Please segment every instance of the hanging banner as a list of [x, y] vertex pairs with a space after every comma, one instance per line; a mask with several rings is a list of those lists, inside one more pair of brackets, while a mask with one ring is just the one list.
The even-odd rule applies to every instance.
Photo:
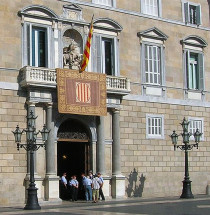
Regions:
[[64, 69], [56, 69], [57, 77], [57, 83], [58, 105], [58, 109], [59, 113], [74, 114], [85, 115], [89, 115], [104, 116], [107, 114], [106, 99], [106, 75], [97, 73], [88, 72], [84, 72], [80, 73], [80, 72], [76, 70]]

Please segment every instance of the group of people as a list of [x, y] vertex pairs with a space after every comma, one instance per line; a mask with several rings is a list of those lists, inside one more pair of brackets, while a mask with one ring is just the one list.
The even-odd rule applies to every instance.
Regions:
[[[84, 190], [85, 196], [86, 201], [93, 201], [95, 204], [100, 198], [104, 201], [105, 199], [102, 188], [104, 183], [101, 173], [98, 172], [97, 174], [93, 175], [93, 172], [91, 171], [90, 170], [87, 176], [83, 173], [81, 174], [82, 182], [81, 180], [82, 188], [80, 185], [80, 188]], [[78, 191], [79, 187], [79, 183], [77, 180], [77, 179], [76, 175], [73, 175], [69, 181], [69, 183], [66, 178], [66, 173], [63, 173], [63, 175], [61, 178], [61, 193], [60, 197], [65, 200], [70, 199], [73, 201], [77, 201]]]
[[93, 175], [94, 174], [90, 171], [88, 175], [89, 176], [85, 176], [84, 172], [81, 176], [82, 176], [82, 181], [85, 192], [85, 195], [86, 201], [92, 201], [92, 199], [94, 203], [98, 202], [98, 201], [100, 198], [100, 196], [103, 202], [105, 199], [102, 188], [104, 183], [103, 179], [101, 175], [102, 174], [98, 172], [97, 174]]

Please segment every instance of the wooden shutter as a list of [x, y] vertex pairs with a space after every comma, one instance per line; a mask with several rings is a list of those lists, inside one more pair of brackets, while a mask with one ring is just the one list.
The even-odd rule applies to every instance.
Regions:
[[119, 72], [118, 64], [119, 56], [119, 50], [118, 39], [115, 37], [113, 40], [113, 48], [112, 46], [114, 55], [113, 62], [114, 66], [113, 70], [113, 74], [114, 76], [118, 76], [120, 75]]
[[160, 85], [165, 85], [165, 59], [164, 52], [164, 48], [162, 45], [160, 48]]
[[197, 7], [196, 5], [196, 23], [197, 25], [201, 25], [201, 8], [199, 4]]
[[186, 84], [185, 85], [189, 90], [190, 85], [189, 81], [190, 82], [189, 78], [190, 79], [189, 75], [190, 69], [190, 53], [191, 52], [187, 51], [185, 53], [185, 72], [186, 76], [185, 74], [186, 80]]
[[185, 3], [184, 4], [184, 13], [185, 19], [185, 23], [189, 23], [189, 3], [187, 2]]
[[94, 35], [93, 37], [92, 52], [92, 58], [93, 72], [101, 73], [102, 72], [101, 67], [101, 36], [99, 35]]
[[198, 85], [199, 90], [204, 90], [204, 64], [203, 55], [204, 54], [200, 53], [198, 55], [198, 73], [199, 81], [198, 79], [199, 83], [199, 87]]
[[141, 13], [145, 13], [145, 0], [141, 0]]
[[26, 28], [27, 34], [26, 32], [27, 36], [27, 65], [31, 65], [31, 56], [30, 58], [31, 54], [31, 29], [30, 25], [27, 25], [27, 30]]

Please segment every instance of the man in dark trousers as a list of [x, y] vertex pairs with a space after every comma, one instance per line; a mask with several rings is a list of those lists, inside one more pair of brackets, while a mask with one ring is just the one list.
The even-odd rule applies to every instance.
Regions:
[[98, 172], [97, 175], [99, 179], [100, 183], [99, 194], [99, 201], [101, 196], [103, 202], [104, 200], [105, 202], [105, 199], [102, 188], [103, 188], [104, 181], [102, 177], [100, 172]]
[[76, 179], [76, 175], [73, 175], [71, 180], [69, 184], [71, 188], [71, 197], [72, 201], [77, 201], [78, 189], [79, 184], [77, 180]]

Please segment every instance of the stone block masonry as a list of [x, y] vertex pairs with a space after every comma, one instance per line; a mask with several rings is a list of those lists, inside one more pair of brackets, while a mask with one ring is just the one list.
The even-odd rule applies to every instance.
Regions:
[[[210, 151], [209, 135], [210, 130], [209, 126], [210, 120], [209, 114], [210, 110], [206, 108], [176, 105], [169, 105], [158, 103], [135, 102], [135, 106], [133, 101], [123, 100], [121, 113], [122, 119], [120, 124], [122, 136], [121, 137], [121, 154], [122, 158], [121, 162], [123, 174], [126, 176], [126, 185], [127, 195], [133, 196], [131, 195], [153, 196], [180, 195], [182, 188], [182, 181], [184, 177], [184, 153], [178, 149], [175, 152], [169, 136], [172, 132], [175, 129], [178, 134], [182, 132], [182, 128], [180, 124], [184, 117], [204, 117], [204, 141], [200, 142], [198, 149], [194, 149], [189, 152], [189, 163], [190, 177], [192, 181], [192, 192], [195, 194], [205, 194], [207, 186], [210, 181], [210, 178], [208, 172], [210, 163], [205, 161], [209, 160], [208, 152]], [[164, 117], [164, 135], [163, 139], [149, 139], [146, 134], [146, 114], [163, 115]], [[127, 110], [130, 110], [128, 118], [124, 117]], [[182, 144], [182, 138], [179, 136], [179, 144]], [[131, 186], [133, 191], [130, 194]], [[205, 112], [205, 118], [203, 115]], [[137, 190], [141, 188], [143, 190]]]

